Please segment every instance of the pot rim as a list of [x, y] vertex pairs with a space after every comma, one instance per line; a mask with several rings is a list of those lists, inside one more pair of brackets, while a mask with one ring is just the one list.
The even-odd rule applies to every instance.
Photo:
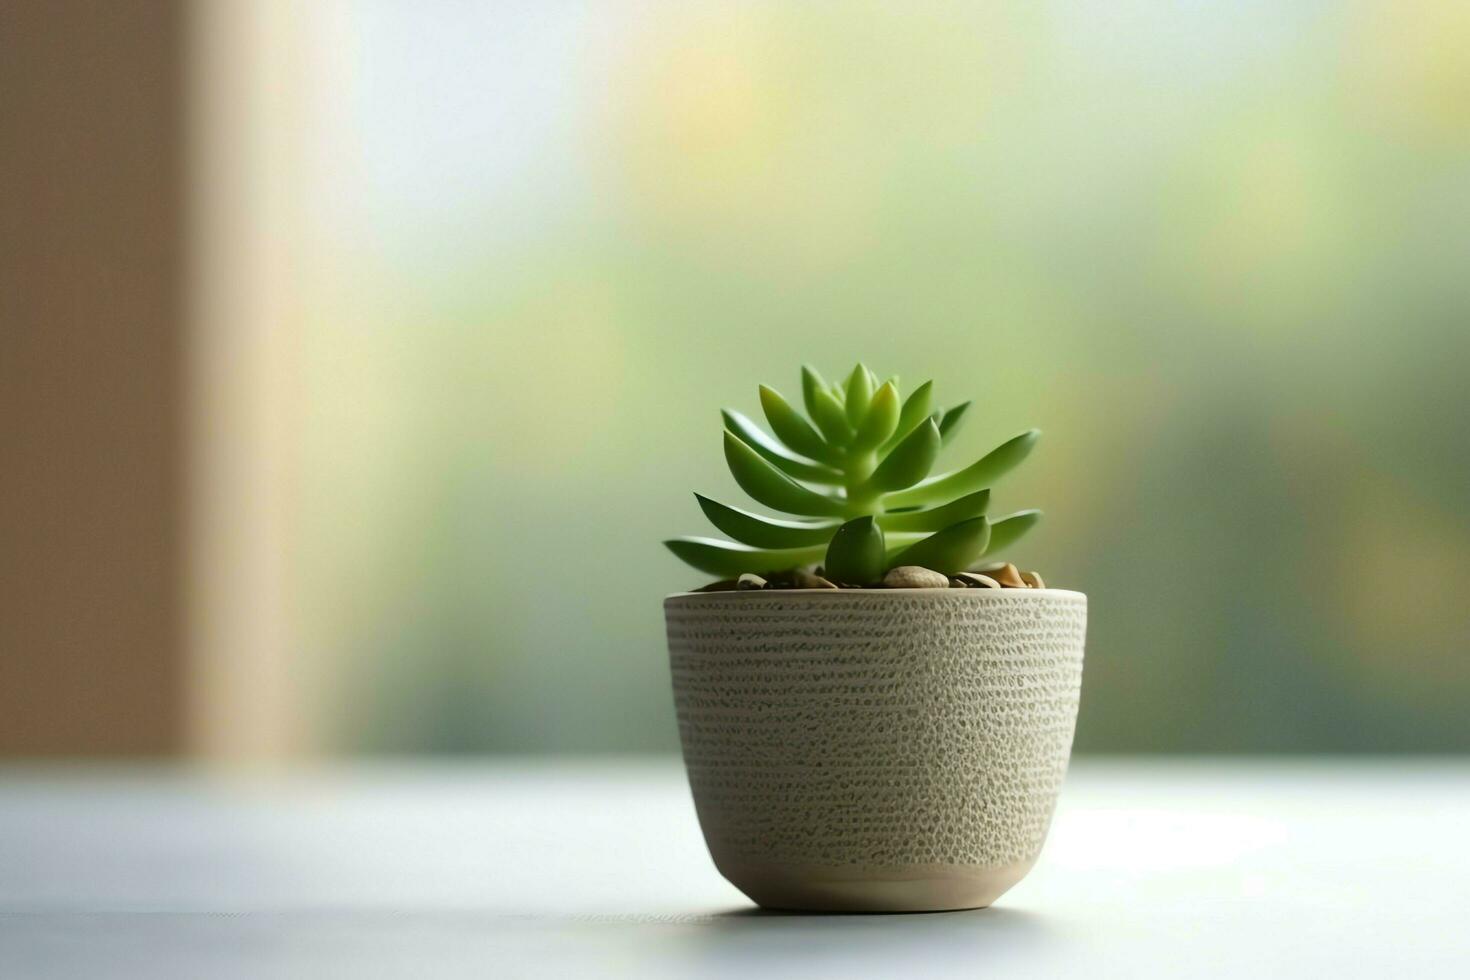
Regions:
[[960, 601], [970, 601], [959, 597], [972, 596], [978, 601], [992, 601], [992, 597], [1020, 598], [1026, 596], [1068, 596], [1086, 599], [1086, 594], [1080, 591], [1050, 588], [1036, 589], [1000, 588], [928, 588], [856, 589], [789, 589], [729, 590], [709, 592], [676, 592], [665, 596], [665, 602], [687, 599], [708, 599], [714, 597], [733, 597], [728, 600], [722, 598], [716, 601], [730, 601], [749, 599], [760, 601], [772, 601], [763, 597], [808, 597], [821, 601], [848, 601], [857, 597], [892, 596], [895, 600], [908, 596], [952, 595]]

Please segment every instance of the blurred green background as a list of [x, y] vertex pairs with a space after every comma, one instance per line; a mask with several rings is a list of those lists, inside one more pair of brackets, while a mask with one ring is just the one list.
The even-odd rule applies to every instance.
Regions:
[[858, 359], [911, 385], [933, 377], [940, 401], [977, 400], [950, 461], [966, 461], [1028, 425], [1046, 432], [1030, 462], [996, 490], [999, 512], [1039, 505], [1048, 519], [1013, 556], [1055, 585], [1088, 592], [1092, 614], [1078, 750], [1095, 752], [1458, 751], [1470, 748], [1470, 55], [1470, 6], [1460, 2], [923, 4], [393, 4], [338, 4], [314, 26], [321, 51], [303, 113], [311, 163], [301, 198], [315, 257], [307, 287], [297, 553], [300, 628], [335, 678], [330, 742], [346, 750], [403, 752], [674, 750], [660, 597], [704, 582], [662, 550], [662, 537], [709, 532], [690, 491], [741, 502], [720, 456], [720, 407], [756, 412], [757, 382], [795, 394], [802, 360], [834, 376]]

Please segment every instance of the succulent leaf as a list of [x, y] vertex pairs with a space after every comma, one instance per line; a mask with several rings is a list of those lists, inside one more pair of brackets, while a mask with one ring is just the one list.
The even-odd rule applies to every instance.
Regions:
[[898, 423], [900, 414], [900, 405], [896, 388], [890, 383], [885, 383], [872, 396], [867, 414], [858, 428], [853, 440], [853, 447], [860, 450], [873, 448], [888, 440], [893, 433]]
[[976, 517], [950, 526], [910, 546], [888, 560], [889, 567], [916, 565], [946, 574], [954, 574], [967, 568], [984, 554], [990, 537], [991, 529], [986, 517]]
[[795, 457], [778, 442], [747, 417], [737, 411], [726, 409], [721, 412], [726, 427], [754, 450], [789, 476], [809, 482], [824, 485], [841, 485], [844, 481], [844, 474], [837, 469]]
[[851, 440], [853, 433], [841, 403], [831, 392], [825, 389], [818, 389], [813, 394], [812, 418], [828, 443], [837, 446], [844, 446]]
[[999, 553], [1013, 544], [1039, 523], [1043, 515], [1040, 510], [1032, 509], [1018, 512], [996, 521], [992, 526], [991, 535], [986, 554]]
[[939, 423], [940, 430], [945, 446], [954, 437], [968, 409], [972, 403], [968, 400], [944, 412]]
[[838, 516], [843, 514], [843, 501], [819, 493], [797, 483], [752, 449], [737, 436], [727, 430], [724, 435], [725, 456], [732, 474], [740, 486], [756, 501], [783, 512], [802, 515], [823, 516]]
[[891, 508], [927, 504], [991, 486], [996, 480], [1024, 460], [1034, 447], [1040, 436], [1040, 430], [1033, 429], [1012, 438], [966, 469], [935, 477], [885, 498], [885, 505]]
[[803, 399], [808, 415], [815, 419], [817, 411], [814, 405], [814, 399], [816, 392], [828, 389], [828, 384], [816, 369], [810, 365], [804, 364], [801, 370]]
[[[937, 531], [961, 521], [987, 514], [991, 490], [986, 489], [965, 496], [944, 505], [926, 509], [884, 514], [878, 518], [879, 524], [887, 531]], [[992, 539], [998, 526], [993, 528]]]
[[767, 386], [761, 385], [759, 390], [762, 407], [776, 437], [797, 453], [815, 460], [829, 463], [837, 461], [838, 456], [806, 419], [799, 414], [778, 392]]
[[844, 523], [835, 532], [828, 547], [824, 563], [824, 571], [827, 578], [842, 584], [867, 585], [877, 581], [885, 570], [885, 545], [883, 532], [871, 514]]
[[825, 553], [824, 546], [790, 549], [759, 549], [710, 538], [682, 537], [664, 541], [665, 546], [685, 563], [703, 572], [724, 577], [732, 577], [747, 573], [767, 573], [786, 570], [821, 561]]
[[859, 363], [850, 375], [846, 385], [845, 408], [847, 421], [854, 429], [858, 428], [868, 412], [874, 389], [873, 375], [864, 364]]
[[[881, 451], [886, 452], [892, 449], [901, 439], [909, 434], [931, 411], [932, 390], [933, 384], [931, 380], [921, 385], [904, 401], [896, 430]], [[941, 436], [943, 431], [941, 426]]]
[[834, 521], [791, 521], [766, 517], [728, 506], [696, 493], [696, 498], [705, 515], [716, 528], [737, 541], [757, 548], [778, 549], [805, 547], [827, 544], [839, 525]]
[[899, 443], [877, 467], [867, 481], [868, 488], [878, 491], [890, 491], [912, 486], [927, 475], [934, 463], [940, 450], [940, 438], [937, 426], [930, 420], [926, 420]]

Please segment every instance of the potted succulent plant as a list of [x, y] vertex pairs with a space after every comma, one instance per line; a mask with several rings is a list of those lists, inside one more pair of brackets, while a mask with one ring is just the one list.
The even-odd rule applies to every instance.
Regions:
[[671, 668], [685, 763], [702, 829], [717, 868], [756, 903], [771, 908], [837, 911], [913, 911], [984, 907], [1023, 877], [1041, 850], [1068, 761], [1079, 699], [1086, 615], [1085, 595], [1045, 587], [1040, 577], [992, 560], [1039, 521], [1039, 511], [1024, 511], [990, 522], [990, 485], [1028, 456], [1040, 433], [1017, 435], [968, 467], [933, 477], [931, 471], [970, 403], [936, 410], [928, 382], [901, 401], [896, 378], [882, 383], [860, 363], [842, 385], [829, 385], [810, 367], [802, 369], [805, 417], [770, 387], [759, 391], [773, 437], [737, 411], [725, 411], [724, 457], [739, 485], [759, 504], [796, 517], [777, 519], [697, 497], [710, 521], [734, 541], [682, 537], [665, 543], [683, 561], [722, 580], [664, 600]]

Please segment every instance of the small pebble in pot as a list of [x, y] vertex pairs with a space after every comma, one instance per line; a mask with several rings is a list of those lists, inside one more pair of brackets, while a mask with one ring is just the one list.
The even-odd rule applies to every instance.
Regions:
[[752, 573], [744, 573], [738, 578], [737, 587], [740, 591], [764, 589], [767, 583], [765, 579]]
[[732, 591], [737, 589], [737, 580], [733, 579], [725, 579], [708, 584], [693, 591], [702, 593], [711, 592]]
[[792, 576], [792, 587], [799, 589], [838, 589], [837, 585], [823, 577], [803, 569], [797, 569]]
[[949, 588], [949, 577], [943, 574], [920, 566], [899, 566], [889, 571], [883, 578], [882, 583], [886, 588]]
[[956, 578], [963, 583], [964, 587], [992, 589], [999, 589], [1003, 586], [991, 576], [977, 572], [968, 571], [959, 573]]
[[1005, 563], [994, 569], [988, 569], [983, 573], [1005, 588], [1026, 588], [1027, 584], [1022, 578], [1016, 567], [1009, 563]]
[[1031, 571], [1021, 572], [1020, 576], [1027, 586], [1031, 588], [1042, 589], [1046, 587], [1044, 582], [1037, 572]]

